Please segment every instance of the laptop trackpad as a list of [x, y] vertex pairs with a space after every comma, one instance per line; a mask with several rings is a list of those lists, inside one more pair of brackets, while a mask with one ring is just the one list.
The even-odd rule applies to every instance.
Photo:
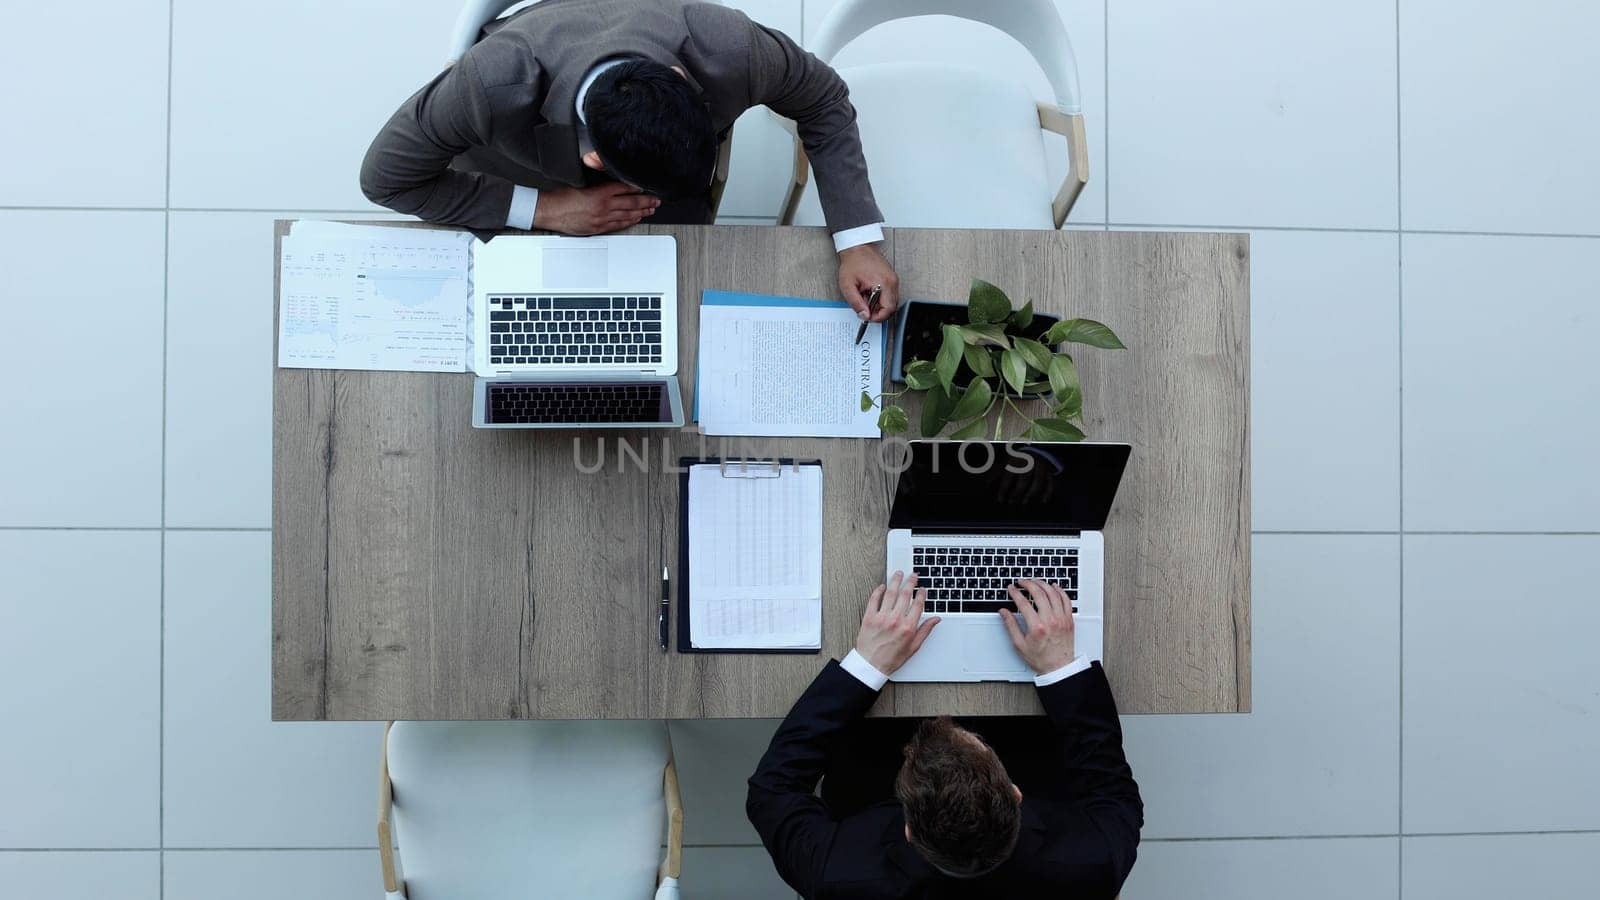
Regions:
[[968, 674], [991, 678], [1003, 678], [1025, 672], [1026, 666], [1012, 644], [1008, 633], [997, 617], [992, 623], [980, 622], [963, 628], [964, 655], [964, 668]]
[[605, 290], [608, 285], [608, 263], [606, 246], [602, 245], [587, 247], [547, 247], [542, 252], [543, 280], [546, 289], [564, 289]]

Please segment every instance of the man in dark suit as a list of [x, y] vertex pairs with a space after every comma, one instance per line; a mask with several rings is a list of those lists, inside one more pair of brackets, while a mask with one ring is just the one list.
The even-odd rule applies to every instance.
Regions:
[[[918, 722], [862, 720], [884, 683], [920, 646], [939, 619], [920, 620], [925, 594], [898, 573], [870, 596], [856, 645], [843, 662], [830, 661], [794, 706], [750, 779], [746, 810], [785, 881], [807, 898], [991, 898], [1064, 897], [1111, 900], [1134, 864], [1143, 807], [1123, 750], [1116, 706], [1102, 668], [1074, 653], [1071, 603], [1058, 587], [1028, 580], [1010, 590], [1018, 612], [1001, 611], [1013, 643], [1033, 670], [1047, 718], [970, 721], [970, 730], [944, 718]], [[914, 726], [909, 745], [900, 739]], [[813, 795], [820, 777], [823, 796]]]
[[867, 319], [866, 293], [882, 286], [876, 321], [887, 320], [898, 303], [898, 278], [880, 252], [882, 216], [873, 197], [847, 87], [837, 73], [783, 34], [753, 22], [740, 11], [692, 0], [544, 0], [512, 16], [490, 23], [482, 40], [405, 102], [378, 134], [361, 165], [364, 195], [380, 205], [433, 222], [485, 232], [508, 228], [596, 234], [653, 222], [706, 222], [718, 145], [742, 112], [761, 104], [794, 121], [816, 177], [819, 196], [838, 253], [840, 294]]

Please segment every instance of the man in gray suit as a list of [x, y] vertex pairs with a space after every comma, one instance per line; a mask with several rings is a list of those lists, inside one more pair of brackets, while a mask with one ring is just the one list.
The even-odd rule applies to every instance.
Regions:
[[718, 4], [683, 0], [543, 0], [518, 14], [489, 24], [481, 41], [403, 104], [376, 137], [361, 167], [361, 187], [371, 201], [425, 220], [479, 231], [538, 228], [573, 234], [598, 234], [626, 228], [644, 221], [705, 223], [710, 217], [708, 195], [718, 145], [741, 112], [760, 104], [794, 120], [815, 174], [820, 200], [838, 253], [840, 294], [866, 319], [866, 294], [881, 285], [881, 306], [871, 319], [886, 320], [898, 304], [898, 277], [879, 251], [882, 217], [874, 201], [847, 88], [837, 73], [782, 34]]

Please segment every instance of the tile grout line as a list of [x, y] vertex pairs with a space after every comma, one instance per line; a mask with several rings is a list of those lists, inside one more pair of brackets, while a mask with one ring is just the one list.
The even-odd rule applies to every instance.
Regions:
[[[1253, 529], [1251, 535], [1334, 535], [1395, 536], [1403, 534], [1410, 536], [1471, 536], [1530, 537], [1553, 536], [1576, 537], [1600, 537], [1600, 530], [1446, 530], [1414, 529], [1403, 531], [1395, 529]], [[0, 525], [0, 532], [35, 532], [80, 531], [84, 532], [245, 533], [271, 533], [271, 526], [113, 526]]]
[[77, 531], [102, 532], [271, 532], [271, 527], [223, 526], [77, 526], [41, 526], [19, 525], [0, 525], [0, 531]]
[[[1405, 623], [1405, 555], [1406, 551], [1404, 473], [1404, 289], [1403, 266], [1404, 230], [1403, 205], [1403, 133], [1401, 62], [1401, 15], [1400, 0], [1395, 0], [1394, 23], [1396, 86], [1396, 148], [1395, 161], [1396, 183], [1396, 227], [1397, 415], [1397, 490], [1398, 560], [1397, 663], [1397, 832], [1404, 834], [1405, 695], [1404, 691]], [[1397, 900], [1404, 900], [1404, 840], [1396, 839]]]
[[167, 68], [164, 218], [164, 248], [162, 357], [161, 516], [160, 577], [158, 735], [158, 851], [158, 900], [165, 899], [165, 630], [167, 515], [167, 467], [169, 335], [169, 315], [171, 272], [172, 121], [173, 117], [174, 24], [176, 0], [168, 0], [168, 64]]
[[[1325, 841], [1371, 839], [1403, 839], [1422, 838], [1441, 839], [1460, 838], [1570, 836], [1594, 836], [1600, 839], [1600, 828], [1573, 828], [1500, 831], [1442, 831], [1405, 833], [1397, 832], [1282, 835], [1232, 835], [1141, 838], [1141, 843], [1207, 843], [1289, 841]], [[0, 854], [53, 853], [156, 853], [161, 852], [206, 853], [361, 852], [377, 850], [376, 845], [340, 846], [237, 846], [207, 847], [195, 846], [155, 847], [0, 847]], [[764, 847], [759, 843], [685, 843], [685, 848], [704, 849], [756, 849]]]
[[[1586, 240], [1600, 240], [1600, 232], [1555, 232], [1428, 228], [1395, 228], [1295, 225], [1266, 225], [1199, 223], [1115, 222], [1107, 214], [1106, 222], [1095, 221], [1072, 223], [1087, 226], [1097, 226], [1106, 230], [1122, 228], [1244, 232], [1251, 231], [1284, 232], [1427, 235], [1453, 237], [1539, 238]], [[375, 209], [234, 208], [230, 207], [181, 207], [9, 205], [0, 204], [0, 212], [147, 212], [268, 214], [283, 213], [354, 216], [376, 216], [373, 222], [416, 222], [414, 218], [395, 218], [385, 210]], [[725, 218], [740, 220], [739, 224], [748, 224], [749, 220], [767, 221], [771, 216], [730, 216]], [[1109, 171], [1108, 159], [1104, 167]]]
[[1436, 229], [1416, 228], [1411, 229], [1364, 227], [1294, 225], [1198, 224], [1194, 223], [1122, 222], [1109, 221], [1111, 228], [1162, 229], [1238, 232], [1254, 231], [1371, 234], [1393, 234], [1486, 237], [1584, 239], [1600, 239], [1600, 233], [1580, 233]]

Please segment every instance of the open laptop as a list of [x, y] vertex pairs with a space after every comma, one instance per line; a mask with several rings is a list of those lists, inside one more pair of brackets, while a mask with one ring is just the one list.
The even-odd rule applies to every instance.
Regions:
[[513, 235], [473, 244], [472, 366], [478, 377], [474, 395], [474, 427], [492, 428], [680, 427], [685, 420], [677, 377], [678, 337], [676, 241], [672, 236], [623, 235], [588, 238]]
[[912, 441], [908, 468], [901, 473], [891, 511], [887, 544], [887, 571], [916, 572], [929, 597], [923, 616], [938, 615], [941, 621], [917, 653], [891, 677], [896, 681], [1029, 681], [1034, 677], [1013, 646], [997, 610], [1014, 607], [1005, 588], [1021, 578], [1036, 578], [1060, 585], [1074, 604], [1076, 652], [1100, 660], [1103, 646], [1103, 528], [1132, 448], [1128, 444]]

